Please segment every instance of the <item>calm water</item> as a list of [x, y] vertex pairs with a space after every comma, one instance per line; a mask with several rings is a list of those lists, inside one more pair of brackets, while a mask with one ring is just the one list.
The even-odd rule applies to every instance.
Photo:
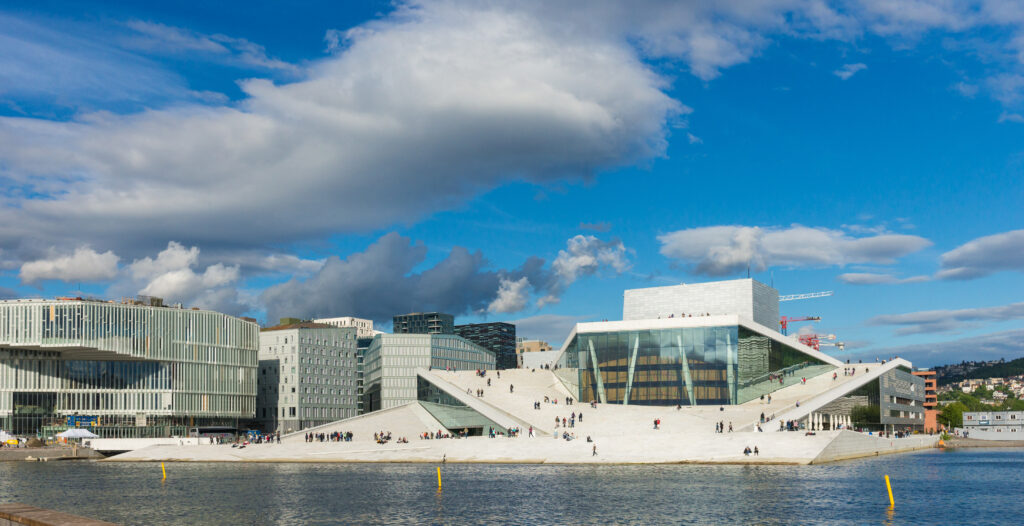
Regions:
[[[937, 450], [816, 466], [630, 466], [444, 465], [444, 490], [438, 493], [434, 465], [372, 464], [168, 464], [168, 481], [160, 483], [160, 465], [84, 462], [0, 462], [0, 502], [19, 502], [127, 524], [345, 524], [362, 523], [475, 524], [505, 522], [511, 524], [930, 524], [1024, 524], [1024, 449], [976, 450], [941, 451]], [[889, 513], [883, 475], [892, 477], [896, 508]]]

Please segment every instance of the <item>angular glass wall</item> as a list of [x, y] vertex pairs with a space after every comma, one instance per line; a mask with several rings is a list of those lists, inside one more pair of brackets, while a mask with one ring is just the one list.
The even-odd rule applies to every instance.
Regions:
[[608, 403], [652, 405], [736, 404], [737, 365], [736, 360], [737, 328], [732, 326], [608, 332], [604, 333], [579, 334], [570, 346], [569, 352], [574, 351], [578, 358], [580, 389], [580, 401], [595, 400]]
[[739, 327], [738, 364], [739, 385], [738, 390], [738, 403], [743, 403], [786, 387], [800, 383], [802, 378], [811, 378], [826, 372], [832, 371], [836, 367], [808, 355], [797, 348], [752, 331], [744, 327]]
[[604, 403], [655, 405], [714, 405], [739, 404], [800, 381], [800, 377], [813, 377], [836, 368], [782, 343], [737, 326], [723, 326], [591, 333], [579, 334], [570, 344], [560, 366], [569, 366], [570, 355], [578, 368], [580, 401], [597, 400]]
[[[493, 429], [496, 432], [507, 433], [507, 429], [497, 424], [422, 378], [417, 376], [417, 399], [422, 407], [436, 419], [448, 430], [455, 433], [465, 432], [469, 436], [481, 436]], [[436, 430], [425, 430], [432, 432]]]

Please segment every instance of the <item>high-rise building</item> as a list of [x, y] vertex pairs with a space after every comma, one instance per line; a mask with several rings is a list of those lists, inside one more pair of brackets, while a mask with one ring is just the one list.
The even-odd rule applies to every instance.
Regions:
[[455, 334], [475, 343], [495, 354], [497, 369], [512, 369], [517, 368], [516, 349], [516, 328], [513, 324], [502, 322], [470, 324], [455, 326], [454, 330]]
[[417, 401], [418, 392], [417, 369], [462, 370], [495, 369], [495, 358], [492, 352], [459, 336], [447, 334], [382, 334], [374, 337], [364, 356], [364, 392], [363, 411], [368, 412], [395, 407]]
[[428, 312], [424, 313], [420, 312], [393, 316], [393, 334], [454, 334], [454, 316], [448, 314], [436, 312]]
[[925, 412], [924, 430], [935, 432], [939, 429], [937, 418], [939, 412], [936, 408], [938, 404], [937, 395], [937, 378], [935, 370], [920, 370], [911, 372], [912, 374], [923, 378], [925, 387], [925, 396], [923, 404]]
[[344, 328], [347, 327], [353, 327], [357, 329], [357, 338], [372, 338], [375, 333], [372, 320], [352, 317], [335, 317], [333, 318], [324, 318], [311, 320], [315, 322]]
[[0, 428], [19, 434], [53, 435], [70, 427], [86, 427], [101, 437], [144, 437], [187, 436], [191, 429], [202, 427], [232, 428], [254, 417], [257, 385], [256, 372], [259, 327], [254, 323], [216, 312], [159, 306], [160, 302], [123, 301], [119, 303], [77, 298], [50, 300], [0, 300]]
[[358, 415], [357, 362], [357, 329], [353, 327], [342, 328], [314, 322], [302, 322], [266, 328], [260, 332], [259, 363], [259, 388], [256, 419], [268, 431], [291, 432]]

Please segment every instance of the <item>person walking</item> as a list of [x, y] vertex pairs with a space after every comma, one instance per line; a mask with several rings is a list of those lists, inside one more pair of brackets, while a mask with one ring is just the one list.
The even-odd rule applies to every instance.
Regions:
[[596, 443], [592, 446], [592, 456], [597, 456]]

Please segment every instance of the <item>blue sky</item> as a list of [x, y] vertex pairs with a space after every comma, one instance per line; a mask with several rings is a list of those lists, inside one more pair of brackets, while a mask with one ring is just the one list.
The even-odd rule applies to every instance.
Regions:
[[456, 313], [460, 321], [519, 320], [520, 335], [560, 341], [574, 321], [620, 318], [623, 289], [742, 277], [748, 272], [786, 294], [833, 289], [834, 297], [783, 304], [783, 315], [821, 315], [816, 332], [838, 334], [851, 358], [901, 354], [921, 365], [1024, 355], [1024, 211], [1024, 9], [1010, 1], [890, 4], [865, 0], [837, 2], [681, 3], [450, 2], [300, 2], [286, 10], [273, 3], [189, 5], [118, 2], [42, 2], [0, 9], [0, 292], [10, 297], [86, 294], [109, 298], [141, 294], [260, 318], [356, 315], [386, 323], [395, 312], [438, 309]]

